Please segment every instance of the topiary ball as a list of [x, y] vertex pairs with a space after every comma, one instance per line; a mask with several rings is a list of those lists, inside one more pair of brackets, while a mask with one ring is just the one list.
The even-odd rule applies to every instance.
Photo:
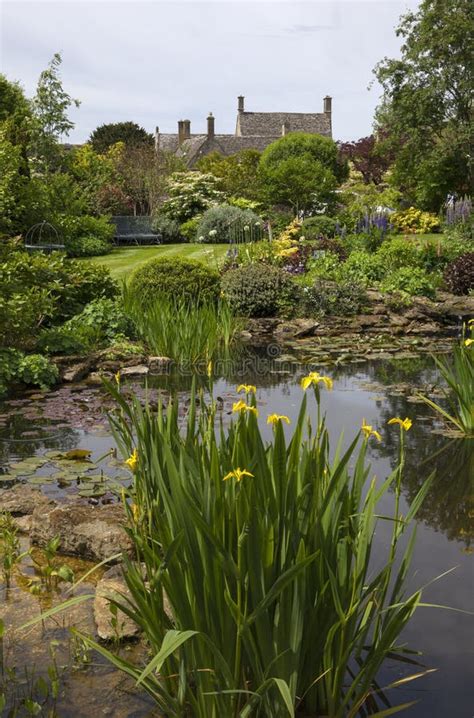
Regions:
[[446, 266], [443, 276], [446, 287], [449, 291], [456, 295], [467, 295], [470, 291], [474, 290], [474, 252], [467, 252], [456, 259]]
[[162, 294], [174, 299], [182, 299], [201, 304], [217, 302], [220, 291], [220, 278], [218, 272], [197, 261], [175, 258], [157, 258], [149, 261], [137, 269], [132, 276], [129, 287], [132, 298], [143, 305], [149, 304]]
[[297, 288], [289, 274], [277, 267], [260, 263], [256, 263], [236, 268], [225, 273], [222, 278], [222, 292], [233, 310], [237, 315], [251, 317], [273, 317], [296, 301]]

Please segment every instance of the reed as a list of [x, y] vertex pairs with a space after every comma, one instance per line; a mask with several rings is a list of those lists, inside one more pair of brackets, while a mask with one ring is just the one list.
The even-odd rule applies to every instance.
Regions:
[[221, 301], [217, 304], [194, 304], [181, 299], [174, 299], [167, 296], [158, 296], [154, 302], [145, 307], [125, 289], [124, 298], [125, 309], [135, 324], [138, 335], [156, 355], [169, 357], [177, 364], [183, 364], [195, 366], [228, 357], [232, 348], [236, 343], [240, 323], [233, 315], [227, 303]]
[[[234, 406], [238, 418], [225, 429], [214, 403], [192, 400], [184, 432], [176, 400], [155, 410], [120, 395], [120, 387], [108, 385], [119, 410], [110, 418], [115, 437], [133, 472], [133, 485], [126, 505], [135, 552], [134, 559], [126, 559], [124, 574], [132, 598], [117, 601], [117, 606], [137, 622], [147, 639], [153, 657], [145, 667], [132, 664], [82, 635], [85, 641], [134, 678], [154, 699], [166, 716], [208, 718], [304, 716], [354, 717], [361, 714], [389, 715], [409, 705], [378, 709], [389, 703], [376, 678], [387, 657], [415, 663], [398, 638], [420, 603], [421, 590], [406, 596], [406, 579], [415, 542], [414, 528], [403, 552], [399, 550], [399, 539], [410, 527], [430, 484], [427, 480], [404, 517], [399, 513], [406, 423], [398, 420], [401, 435], [400, 464], [381, 484], [369, 479], [370, 469], [366, 458], [367, 444], [379, 435], [366, 425], [345, 450], [330, 451], [329, 435], [319, 411], [319, 390], [315, 373], [308, 376], [306, 385], [313, 383], [318, 410], [316, 423], [309, 417], [306, 394], [290, 439], [286, 440], [283, 425], [287, 417], [272, 415], [273, 439], [265, 444], [259, 427], [253, 387], [244, 387], [248, 397]], [[388, 520], [392, 535], [384, 561], [371, 562], [377, 524]], [[390, 489], [396, 494], [394, 515], [380, 516], [379, 502]], [[392, 682], [388, 689], [422, 674]]]
[[434, 361], [446, 383], [448, 388], [445, 395], [448, 406], [448, 411], [437, 403], [422, 394], [417, 394], [424, 402], [438, 413], [448, 425], [467, 438], [474, 438], [474, 342], [472, 338], [463, 339], [462, 343], [454, 347], [452, 361], [446, 360], [433, 356]]

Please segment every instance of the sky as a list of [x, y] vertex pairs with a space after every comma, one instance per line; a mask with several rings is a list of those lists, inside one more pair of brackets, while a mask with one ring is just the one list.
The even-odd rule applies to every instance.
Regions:
[[384, 57], [399, 57], [400, 41], [394, 33], [400, 15], [419, 4], [414, 0], [319, 1], [265, 0], [164, 1], [160, 0], [61, 0], [57, 2], [0, 0], [0, 71], [10, 79], [20, 81], [28, 97], [33, 95], [40, 71], [45, 68], [55, 52], [60, 52], [63, 60], [61, 74], [65, 90], [82, 104], [69, 113], [75, 124], [68, 141], [85, 142], [94, 128], [104, 123], [133, 120], [152, 133], [157, 125], [161, 132], [176, 132], [178, 119], [191, 119], [191, 132], [205, 132], [206, 118], [211, 110], [216, 118], [216, 133], [234, 133], [238, 95], [245, 95], [245, 109], [251, 111], [321, 112], [325, 94], [333, 97], [333, 138], [340, 140], [353, 140], [371, 133], [374, 110], [381, 93], [377, 83], [368, 91], [374, 65]]

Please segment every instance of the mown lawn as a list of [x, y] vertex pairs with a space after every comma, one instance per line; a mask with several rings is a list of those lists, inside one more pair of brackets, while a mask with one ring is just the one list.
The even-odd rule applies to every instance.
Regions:
[[166, 245], [139, 247], [130, 247], [115, 249], [108, 255], [83, 259], [92, 263], [105, 265], [116, 279], [126, 279], [136, 268], [150, 259], [157, 257], [178, 257], [198, 260], [215, 267], [223, 257], [230, 245], [224, 244], [203, 245], [199, 244], [170, 244]]

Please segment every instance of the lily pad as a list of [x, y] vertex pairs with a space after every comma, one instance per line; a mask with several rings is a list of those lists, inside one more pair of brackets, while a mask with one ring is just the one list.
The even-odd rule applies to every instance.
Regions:
[[0, 482], [12, 482], [17, 480], [19, 476], [12, 474], [0, 474]]

